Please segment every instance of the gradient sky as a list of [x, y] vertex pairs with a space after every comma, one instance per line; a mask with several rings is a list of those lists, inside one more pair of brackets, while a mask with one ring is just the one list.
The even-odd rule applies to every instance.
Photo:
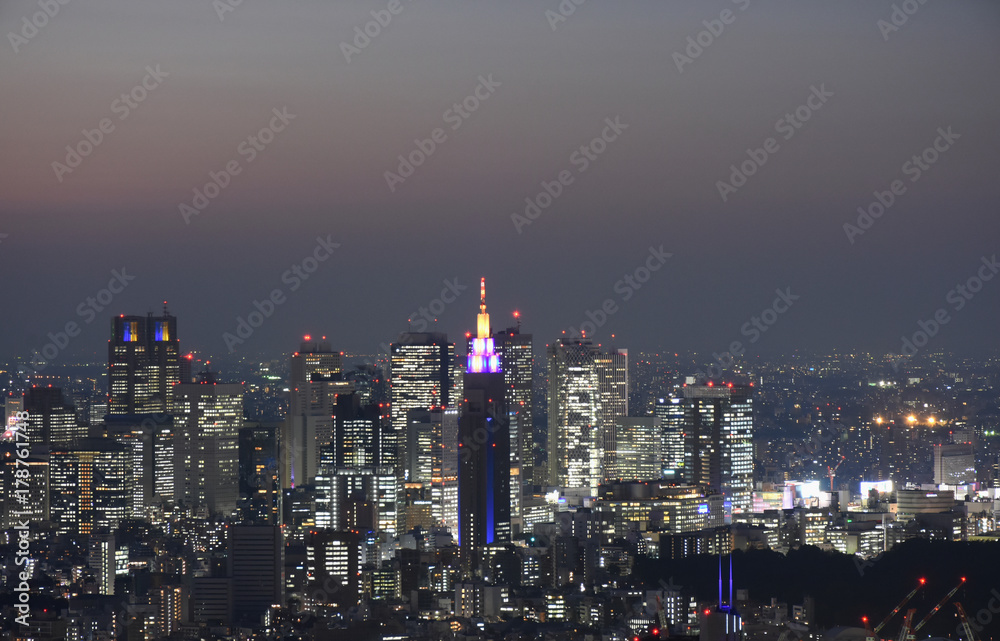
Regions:
[[[111, 313], [144, 313], [169, 300], [184, 347], [218, 358], [228, 352], [222, 336], [276, 287], [288, 297], [236, 354], [288, 353], [304, 333], [326, 334], [343, 350], [370, 352], [405, 329], [408, 314], [439, 296], [446, 278], [470, 287], [440, 315], [439, 328], [456, 338], [475, 324], [478, 278], [486, 276], [495, 328], [517, 307], [539, 347], [611, 298], [620, 308], [595, 335], [632, 349], [723, 351], [784, 287], [802, 297], [752, 346], [751, 353], [840, 348], [889, 352], [943, 306], [951, 318], [926, 349], [995, 350], [1000, 278], [988, 283], [960, 312], [945, 301], [949, 290], [976, 273], [983, 257], [999, 253], [1000, 5], [992, 1], [927, 2], [885, 39], [876, 23], [890, 19], [891, 1], [735, 2], [586, 2], [553, 31], [545, 15], [558, 1], [448, 2], [403, 0], [403, 10], [349, 63], [340, 48], [388, 2], [244, 1], [220, 20], [211, 0], [72, 0], [15, 53], [8, 36], [39, 8], [33, 0], [7, 0], [0, 7], [0, 150], [0, 264], [8, 301], [0, 328], [0, 361], [28, 354], [71, 320], [84, 328], [55, 362], [104, 353]], [[231, 159], [243, 169], [205, 211], [186, 224], [177, 207]], [[842, 226], [898, 178], [908, 191], [852, 245]], [[564, 169], [575, 179], [537, 220], [517, 233], [510, 216]], [[393, 193], [383, 174], [439, 126], [448, 139]], [[770, 136], [780, 149], [725, 203], [715, 185]], [[105, 117], [116, 127], [79, 167], [58, 182], [51, 166]], [[280, 276], [328, 235], [342, 246], [294, 293]], [[297, 117], [251, 164], [236, 151], [240, 142], [260, 129], [281, 106]], [[106, 286], [112, 269], [124, 268], [136, 278], [92, 324], [76, 313], [79, 305]], [[607, 116], [629, 126], [584, 173], [569, 161], [573, 150], [600, 134]], [[775, 132], [775, 123], [821, 85], [834, 94], [788, 141]], [[915, 183], [900, 168], [948, 126], [961, 137]], [[672, 57], [726, 8], [736, 19], [680, 73]], [[118, 121], [111, 104], [156, 65], [169, 74], [125, 120]], [[501, 86], [454, 132], [442, 118], [489, 73]], [[626, 302], [614, 284], [643, 264], [652, 245], [674, 255]]]

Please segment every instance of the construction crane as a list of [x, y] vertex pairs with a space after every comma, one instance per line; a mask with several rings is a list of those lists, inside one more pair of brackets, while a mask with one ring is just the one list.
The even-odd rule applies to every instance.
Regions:
[[960, 602], [955, 602], [955, 605], [959, 613], [963, 628], [968, 638], [967, 641], [979, 641], [971, 625], [964, 609]]
[[837, 471], [846, 458], [847, 457], [842, 455], [840, 461], [833, 467], [828, 466], [828, 473], [830, 485], [830, 491], [833, 492], [835, 491], [834, 485], [834, 481]]
[[917, 611], [914, 608], [908, 609], [904, 617], [904, 621], [896, 641], [914, 641], [915, 637], [911, 629], [912, 620], [916, 612]]
[[965, 577], [961, 577], [960, 582], [912, 629], [914, 634], [920, 630], [954, 595], [965, 583], [966, 579]]
[[878, 638], [876, 635], [913, 597], [926, 583], [926, 578], [920, 578], [917, 585], [882, 621], [873, 629], [873, 637]]
[[657, 595], [656, 598], [658, 621], [659, 619], [659, 627], [660, 631], [668, 631], [668, 626], [662, 602], [659, 595]]

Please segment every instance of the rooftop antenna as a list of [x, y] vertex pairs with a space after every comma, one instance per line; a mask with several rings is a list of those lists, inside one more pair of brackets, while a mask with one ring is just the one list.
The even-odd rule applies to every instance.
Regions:
[[164, 316], [168, 316], [169, 314], [166, 300], [164, 300], [163, 303], [163, 312]]

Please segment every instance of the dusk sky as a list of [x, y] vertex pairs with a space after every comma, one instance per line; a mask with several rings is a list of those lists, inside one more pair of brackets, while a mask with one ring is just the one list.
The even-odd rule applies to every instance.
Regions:
[[[497, 329], [518, 309], [538, 349], [611, 299], [617, 309], [593, 336], [632, 349], [723, 351], [740, 339], [751, 354], [833, 349], [893, 352], [942, 307], [949, 317], [925, 350], [996, 350], [1000, 277], [964, 299], [950, 291], [978, 274], [993, 277], [988, 258], [1000, 254], [1000, 125], [1000, 4], [993, 1], [904, 3], [882, 0], [825, 2], [602, 2], [587, 0], [558, 23], [559, 1], [449, 2], [401, 0], [401, 10], [360, 49], [358, 33], [392, 2], [246, 1], [219, 15], [221, 1], [70, 0], [37, 29], [24, 23], [40, 11], [38, 0], [5, 0], [0, 7], [0, 150], [0, 263], [8, 302], [0, 328], [0, 362], [26, 357], [72, 320], [83, 328], [54, 362], [105, 358], [110, 316], [158, 311], [164, 299], [177, 317], [182, 348], [225, 360], [225, 335], [277, 288], [285, 300], [233, 354], [281, 356], [295, 349], [303, 334], [326, 335], [340, 350], [371, 353], [406, 329], [409, 315], [440, 296], [447, 280], [468, 287], [439, 314], [438, 328], [455, 340], [476, 325], [479, 277], [487, 277], [487, 303]], [[799, 297], [755, 343], [740, 329], [774, 303], [777, 288]], [[340, 244], [294, 292], [285, 271], [313, 256], [318, 237]], [[121, 270], [134, 277], [95, 318], [79, 312]], [[239, 170], [199, 214], [181, 213], [228, 163]], [[385, 176], [439, 128], [433, 152], [400, 183]], [[900, 193], [867, 230], [845, 231], [897, 179]], [[514, 220], [562, 172], [572, 179], [535, 219]], [[670, 254], [638, 289], [615, 285], [661, 249]], [[102, 139], [74, 169], [66, 147], [87, 152], [85, 130]], [[736, 189], [719, 188], [744, 162], [754, 172]], [[257, 152], [246, 141], [268, 125], [281, 129]], [[795, 127], [778, 122], [797, 110], [809, 118]], [[463, 118], [453, 104], [479, 105]], [[912, 156], [935, 159], [920, 170]], [[601, 153], [586, 161], [581, 144]]]

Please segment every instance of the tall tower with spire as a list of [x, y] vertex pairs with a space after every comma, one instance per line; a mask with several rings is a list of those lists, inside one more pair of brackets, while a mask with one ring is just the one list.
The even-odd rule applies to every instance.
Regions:
[[459, 539], [464, 569], [470, 573], [476, 551], [486, 545], [511, 541], [510, 468], [510, 420], [503, 373], [496, 353], [485, 302], [485, 278], [481, 282], [480, 312], [477, 318], [477, 335], [471, 341], [464, 387], [459, 428]]

